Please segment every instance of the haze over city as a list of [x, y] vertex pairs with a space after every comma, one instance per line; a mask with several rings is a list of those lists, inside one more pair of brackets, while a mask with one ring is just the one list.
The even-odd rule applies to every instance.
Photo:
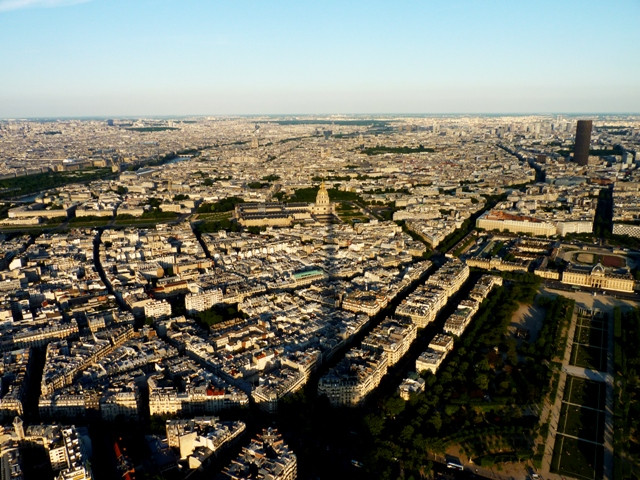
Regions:
[[3, 70], [0, 93], [0, 117], [259, 114], [300, 113], [430, 113], [637, 112], [640, 108], [640, 32], [637, 27], [640, 5], [637, 1], [526, 1], [343, 2], [251, 1], [222, 2], [162, 0], [1, 0], [0, 5], [0, 60]]

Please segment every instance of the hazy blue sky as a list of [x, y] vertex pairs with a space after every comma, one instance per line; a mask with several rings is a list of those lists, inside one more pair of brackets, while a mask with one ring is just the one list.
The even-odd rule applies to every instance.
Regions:
[[640, 112], [640, 0], [606, 0], [410, 1], [142, 0], [0, 0], [0, 117], [100, 115], [405, 112], [410, 113], [473, 112]]

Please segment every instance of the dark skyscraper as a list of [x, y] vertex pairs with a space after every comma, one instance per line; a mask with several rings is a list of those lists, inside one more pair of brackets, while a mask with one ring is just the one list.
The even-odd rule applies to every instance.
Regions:
[[574, 161], [581, 165], [587, 165], [588, 161], [590, 146], [592, 127], [592, 120], [578, 120], [577, 124], [574, 151]]

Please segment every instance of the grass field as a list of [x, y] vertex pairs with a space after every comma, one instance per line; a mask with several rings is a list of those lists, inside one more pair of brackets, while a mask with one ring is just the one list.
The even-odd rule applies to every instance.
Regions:
[[580, 316], [578, 319], [577, 326], [592, 328], [601, 329], [605, 328], [605, 320], [601, 318], [593, 318], [586, 316]]
[[606, 371], [606, 350], [598, 347], [594, 347], [575, 344], [572, 349], [571, 364], [588, 369], [602, 371]]
[[602, 443], [604, 439], [604, 412], [585, 407], [570, 405], [563, 402], [560, 415], [561, 421], [558, 427], [558, 433], [562, 433], [571, 436], [594, 442]]
[[599, 382], [584, 379], [576, 377], [568, 376], [564, 394], [563, 402], [581, 405], [600, 410], [604, 410], [606, 391], [605, 385]]
[[603, 459], [604, 451], [602, 446], [571, 438], [561, 435], [557, 435], [551, 466], [551, 470], [560, 474], [588, 480], [594, 480], [598, 478], [602, 478], [603, 468]]
[[193, 216], [194, 220], [200, 219], [207, 220], [214, 220], [227, 219], [233, 217], [233, 212], [221, 212], [201, 213], [197, 213]]
[[69, 222], [69, 228], [89, 228], [103, 226], [108, 224], [113, 220], [110, 218], [106, 218], [101, 220], [93, 220], [83, 221], [80, 219]]
[[551, 470], [562, 475], [568, 475], [576, 478], [593, 480], [602, 477], [604, 449], [603, 445], [604, 439], [605, 415], [604, 411], [605, 405], [606, 386], [602, 383], [568, 375], [558, 425], [558, 430], [551, 465]]
[[590, 265], [595, 263], [595, 258], [594, 254], [588, 253], [578, 253], [575, 258], [578, 262]]
[[588, 327], [576, 326], [576, 332], [574, 341], [582, 344], [589, 345], [596, 347], [607, 347], [607, 337], [606, 333], [603, 328]]
[[571, 354], [570, 363], [580, 367], [601, 371], [605, 371], [607, 359], [607, 333], [605, 329], [605, 322], [601, 319], [586, 317], [579, 317], [574, 336], [574, 342]]

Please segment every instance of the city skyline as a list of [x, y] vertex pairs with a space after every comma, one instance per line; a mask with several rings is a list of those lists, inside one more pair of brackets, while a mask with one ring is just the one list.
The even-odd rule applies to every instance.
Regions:
[[[640, 116], [609, 115], [586, 121], [566, 116], [514, 116], [352, 117], [340, 115], [324, 118], [230, 117], [171, 119], [12, 120], [0, 122], [0, 363], [1, 468], [15, 479], [105, 480], [135, 473], [137, 478], [238, 478], [259, 468], [273, 473], [273, 480], [329, 478], [371, 479], [415, 478], [458, 470], [500, 480], [532, 476], [611, 479], [628, 472], [640, 479], [632, 434], [639, 424], [637, 374], [629, 366], [638, 362], [637, 333], [640, 329]], [[612, 415], [617, 386], [630, 408]]]
[[[148, 116], [364, 113], [412, 113], [417, 114], [634, 113], [640, 111], [640, 90], [634, 80], [640, 73], [638, 50], [640, 35], [634, 24], [640, 5], [631, 1], [602, 4], [595, 2], [528, 2], [523, 4], [466, 2], [421, 4], [376, 2], [341, 4], [330, 2], [316, 4], [239, 2], [219, 4], [196, 1], [186, 4], [172, 1], [110, 2], [98, 0], [0, 0], [0, 41], [11, 46], [0, 53], [0, 60], [5, 68], [0, 103], [0, 118], [104, 116]], [[615, 25], [615, 32], [602, 29], [604, 25]]]

